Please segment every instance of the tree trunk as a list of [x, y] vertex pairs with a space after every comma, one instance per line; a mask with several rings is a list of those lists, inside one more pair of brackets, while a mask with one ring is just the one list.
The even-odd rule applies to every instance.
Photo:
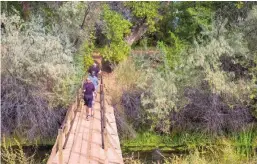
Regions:
[[85, 20], [86, 20], [88, 13], [89, 15], [90, 7], [90, 3], [85, 11], [84, 17], [83, 21], [81, 25], [81, 29], [83, 29], [85, 24]]
[[[148, 24], [147, 26], [146, 19], [147, 17], [146, 16], [138, 22], [141, 22], [139, 23], [138, 23], [136, 28], [135, 29], [131, 34], [132, 35], [127, 36], [125, 39], [125, 40], [130, 46], [137, 41], [141, 39], [141, 37], [145, 34], [148, 29]], [[167, 7], [171, 4], [170, 3], [169, 1], [167, 2], [163, 2], [163, 5]], [[156, 19], [155, 17], [155, 22], [156, 24], [159, 20], [158, 16]], [[158, 13], [160, 14], [164, 11], [160, 12]]]
[[130, 35], [125, 38], [125, 40], [130, 46], [141, 38], [146, 32], [148, 30], [148, 26], [146, 22], [146, 18], [145, 18], [139, 23], [138, 23], [135, 29]]
[[23, 16], [24, 20], [27, 20], [29, 16], [30, 8], [29, 2], [24, 1], [20, 3], [22, 4]]
[[[82, 31], [84, 29], [85, 21], [87, 17], [88, 13], [89, 15], [90, 9], [90, 5], [88, 5], [87, 10], [86, 8], [84, 16], [83, 21], [80, 27]], [[77, 37], [74, 43], [74, 46], [76, 46], [79, 40], [79, 37]]]
[[144, 23], [140, 25], [136, 27], [136, 28], [129, 36], [125, 38], [125, 41], [130, 45], [131, 45], [135, 42], [139, 40], [146, 32], [148, 28], [148, 25], [145, 23]]

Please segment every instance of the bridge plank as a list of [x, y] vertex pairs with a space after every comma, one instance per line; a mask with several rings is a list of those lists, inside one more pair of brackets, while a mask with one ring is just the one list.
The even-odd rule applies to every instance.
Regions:
[[74, 140], [73, 138], [73, 143], [70, 155], [68, 162], [69, 163], [67, 164], [78, 163], [79, 159], [80, 151], [82, 143], [83, 131], [82, 121], [83, 122], [84, 122], [83, 119], [83, 111], [81, 111], [78, 122], [78, 126], [76, 130]]

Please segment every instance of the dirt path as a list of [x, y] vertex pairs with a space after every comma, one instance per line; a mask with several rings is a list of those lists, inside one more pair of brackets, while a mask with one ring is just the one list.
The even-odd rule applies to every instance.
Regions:
[[113, 95], [110, 93], [114, 92], [114, 90], [115, 88], [113, 87], [117, 86], [115, 79], [115, 77], [113, 73], [102, 72], [103, 76], [104, 85], [105, 93], [105, 98], [108, 104], [111, 105], [112, 99], [111, 95]]
[[111, 105], [111, 94], [114, 90], [116, 85], [114, 73], [107, 68], [106, 70], [106, 65], [104, 66], [103, 67], [102, 58], [99, 53], [94, 53], [93, 55], [93, 59], [104, 69], [100, 70], [102, 71], [104, 86], [105, 92], [105, 99], [106, 99], [108, 104]]

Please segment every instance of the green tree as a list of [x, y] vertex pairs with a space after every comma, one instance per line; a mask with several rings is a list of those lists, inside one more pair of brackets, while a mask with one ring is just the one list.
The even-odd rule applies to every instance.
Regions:
[[161, 4], [166, 2], [140, 2], [136, 1], [138, 2], [125, 2], [125, 6], [129, 7], [133, 15], [134, 21], [132, 22], [134, 26], [134, 30], [132, 31], [131, 35], [126, 38], [126, 42], [130, 45], [131, 45], [137, 41], [146, 33], [151, 33], [155, 31], [156, 31], [156, 22], [157, 22], [162, 19], [162, 15], [160, 13], [161, 8]]
[[110, 10], [110, 9], [106, 4], [103, 8], [103, 19], [106, 24], [106, 29], [105, 27], [104, 33], [106, 37], [108, 40], [109, 44], [104, 47], [102, 51], [102, 53], [103, 57], [107, 60], [115, 63], [124, 60], [129, 54], [130, 50], [130, 46], [124, 41], [124, 37], [130, 33], [130, 28], [132, 25], [129, 21], [125, 20], [120, 14], [114, 11]]
[[[160, 15], [158, 10], [160, 7], [161, 2], [125, 2], [125, 6], [131, 8], [132, 14], [139, 19], [142, 19], [143, 22], [147, 22], [145, 23], [147, 24], [149, 29], [147, 30], [150, 32], [152, 32], [156, 30], [155, 26], [156, 20], [157, 19], [161, 19], [162, 16]], [[133, 23], [137, 23], [139, 22], [135, 22]]]

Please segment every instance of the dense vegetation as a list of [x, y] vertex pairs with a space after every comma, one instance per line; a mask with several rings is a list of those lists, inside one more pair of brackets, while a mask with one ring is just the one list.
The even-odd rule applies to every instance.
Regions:
[[[59, 126], [69, 105], [74, 100], [74, 96], [88, 67], [92, 64], [92, 54], [97, 51], [109, 62], [116, 80], [116, 85], [111, 89], [112, 102], [116, 112], [116, 119], [124, 151], [151, 150], [157, 148], [168, 150], [187, 151], [183, 156], [172, 155], [163, 159], [163, 163], [211, 163], [229, 163], [233, 162], [244, 163], [257, 163], [256, 153], [257, 149], [257, 76], [257, 4], [253, 2], [109, 2], [105, 3], [95, 2], [1, 2], [1, 122], [1, 129], [2, 135], [28, 140], [43, 140], [56, 135]], [[5, 145], [3, 158], [7, 161], [16, 157], [24, 161], [32, 159], [23, 159], [23, 152], [6, 157], [13, 152]], [[144, 162], [128, 157], [126, 163], [140, 163]], [[141, 54], [134, 53], [133, 49], [144, 49]], [[154, 53], [150, 53], [150, 49], [154, 49]]]

